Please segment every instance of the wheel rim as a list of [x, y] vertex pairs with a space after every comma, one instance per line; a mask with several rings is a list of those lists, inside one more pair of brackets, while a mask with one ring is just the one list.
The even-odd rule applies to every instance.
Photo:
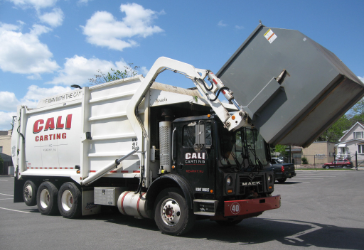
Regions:
[[72, 193], [68, 190], [65, 190], [62, 194], [62, 208], [66, 211], [72, 210], [71, 209], [73, 205], [73, 197]]
[[24, 197], [26, 201], [30, 201], [32, 197], [33, 193], [33, 190], [30, 184], [29, 184], [25, 187], [24, 192]]
[[48, 190], [49, 189], [43, 189], [40, 194], [40, 203], [41, 207], [45, 209], [49, 206], [50, 200], [50, 194]]
[[179, 205], [177, 201], [173, 199], [169, 198], [162, 203], [161, 210], [161, 217], [164, 223], [169, 226], [173, 226], [177, 224], [179, 222], [181, 215], [181, 210]]

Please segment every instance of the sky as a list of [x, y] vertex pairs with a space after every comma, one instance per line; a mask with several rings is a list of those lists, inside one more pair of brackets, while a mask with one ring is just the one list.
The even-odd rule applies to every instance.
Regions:
[[[0, 130], [11, 130], [11, 121], [18, 105], [26, 105], [31, 108], [36, 106], [38, 100], [54, 95], [60, 94], [71, 90], [70, 85], [90, 86], [90, 80], [100, 71], [107, 74], [111, 68], [123, 70], [129, 63], [139, 67], [137, 73], [145, 75], [159, 57], [164, 56], [188, 63], [198, 68], [211, 70], [216, 73], [258, 25], [260, 20], [265, 26], [270, 27], [298, 30], [334, 53], [364, 82], [364, 0], [358, 0], [286, 0], [269, 0], [249, 1], [245, 0], [215, 1], [192, 0], [177, 1], [147, 0], [143, 1], [71, 0], [0, 0]], [[168, 72], [160, 75], [156, 81], [181, 87], [194, 87], [193, 83], [187, 79]]]

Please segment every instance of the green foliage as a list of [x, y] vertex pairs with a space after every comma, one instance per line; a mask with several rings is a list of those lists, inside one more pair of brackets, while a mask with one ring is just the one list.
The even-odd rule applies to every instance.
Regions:
[[350, 119], [345, 115], [340, 118], [330, 127], [322, 134], [319, 136], [318, 141], [326, 141], [335, 143], [343, 136], [344, 132], [344, 131], [348, 130], [353, 124], [353, 121]]
[[350, 110], [349, 115], [350, 113], [350, 119], [353, 125], [354, 124], [357, 122], [361, 122], [360, 123], [364, 124], [364, 101], [363, 99], [353, 106], [354, 107]]
[[[271, 146], [271, 156], [274, 157], [274, 156], [283, 157], [284, 160], [286, 161], [290, 159], [290, 146], [284, 145], [280, 145], [278, 144], [273, 147], [273, 149]], [[278, 156], [277, 154], [278, 152]]]
[[126, 65], [123, 70], [116, 70], [112, 68], [111, 67], [111, 71], [106, 74], [105, 74], [99, 70], [98, 71], [99, 74], [95, 74], [95, 78], [90, 78], [89, 80], [91, 83], [91, 85], [101, 84], [103, 83], [117, 80], [135, 76], [138, 74], [137, 70], [140, 66], [135, 66], [134, 67], [132, 63], [129, 63], [127, 67]]
[[359, 115], [363, 115], [364, 113], [364, 99], [362, 99], [358, 102], [351, 108], [350, 113], [354, 115], [353, 116]]
[[281, 157], [282, 156], [286, 156], [284, 155], [288, 152], [286, 150], [287, 146], [283, 145], [280, 145], [278, 144], [276, 145], [275, 146], [274, 151], [279, 153]]
[[308, 164], [308, 161], [306, 157], [303, 157], [302, 160], [302, 164]]
[[350, 128], [357, 122], [364, 124], [364, 99], [362, 99], [353, 106], [345, 115], [340, 118], [330, 127], [319, 136], [318, 141], [326, 141], [330, 142], [337, 143], [339, 139], [343, 136], [344, 132]]

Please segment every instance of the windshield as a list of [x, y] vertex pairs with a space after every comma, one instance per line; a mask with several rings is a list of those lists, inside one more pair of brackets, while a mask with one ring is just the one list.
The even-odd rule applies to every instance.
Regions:
[[225, 166], [229, 166], [234, 165], [240, 168], [244, 168], [256, 166], [260, 166], [261, 167], [267, 165], [266, 143], [259, 133], [255, 130], [246, 128], [242, 128], [234, 132], [230, 132], [225, 129], [222, 130], [222, 136], [220, 139], [221, 147], [221, 163]]

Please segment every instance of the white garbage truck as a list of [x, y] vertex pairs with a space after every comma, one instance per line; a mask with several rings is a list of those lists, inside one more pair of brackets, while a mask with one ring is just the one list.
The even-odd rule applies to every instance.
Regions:
[[[12, 156], [15, 169], [14, 192], [14, 202], [24, 202], [29, 206], [37, 206], [42, 215], [60, 214], [69, 219], [99, 213], [103, 206], [115, 206], [123, 215], [154, 219], [159, 229], [165, 234], [180, 235], [189, 231], [197, 219], [207, 218], [223, 225], [234, 225], [246, 218], [257, 216], [268, 210], [280, 208], [281, 195], [273, 195], [275, 176], [269, 169], [270, 155], [270, 144], [282, 144], [307, 146], [364, 95], [363, 84], [334, 54], [298, 31], [272, 28], [260, 24], [216, 75], [210, 71], [164, 57], [158, 58], [144, 79], [142, 75], [89, 87], [78, 88], [70, 92], [42, 99], [36, 108], [18, 107], [17, 116], [13, 121]], [[191, 79], [193, 88], [185, 89], [156, 82], [157, 76], [167, 69]]]

